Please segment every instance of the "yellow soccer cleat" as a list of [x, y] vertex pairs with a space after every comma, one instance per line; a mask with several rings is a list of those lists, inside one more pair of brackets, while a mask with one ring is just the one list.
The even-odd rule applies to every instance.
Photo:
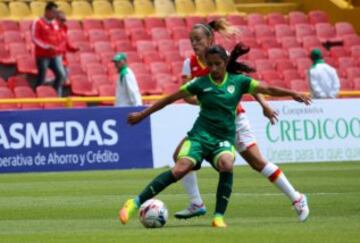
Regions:
[[224, 220], [223, 216], [215, 216], [213, 219], [212, 223], [212, 227], [221, 228], [226, 228], [227, 226], [227, 225], [224, 221]]
[[119, 220], [120, 220], [122, 224], [127, 224], [128, 221], [131, 216], [135, 213], [138, 208], [136, 203], [134, 199], [130, 199], [126, 201], [124, 205], [121, 209], [119, 213]]

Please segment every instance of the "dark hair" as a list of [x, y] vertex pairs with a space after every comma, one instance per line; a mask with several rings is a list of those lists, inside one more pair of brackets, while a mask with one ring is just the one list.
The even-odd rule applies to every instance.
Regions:
[[214, 32], [218, 32], [221, 35], [225, 37], [229, 37], [239, 32], [235, 27], [231, 26], [229, 22], [225, 19], [224, 18], [220, 18], [207, 23], [200, 23], [196, 24], [191, 28], [195, 29], [198, 28], [202, 28], [207, 36], [210, 38], [213, 38], [214, 36]]
[[58, 5], [56, 3], [52, 2], [48, 2], [45, 7], [45, 11], [52, 10], [54, 8], [58, 8]]
[[226, 69], [227, 72], [235, 74], [248, 73], [253, 72], [256, 70], [255, 69], [242, 62], [238, 62], [237, 60], [240, 56], [244, 55], [249, 52], [250, 49], [242, 43], [240, 41], [234, 48], [231, 52], [230, 56], [228, 56], [227, 52], [223, 46], [219, 45], [213, 45], [209, 47], [206, 51], [205, 57], [211, 54], [216, 54], [220, 56], [223, 60], [228, 62]]

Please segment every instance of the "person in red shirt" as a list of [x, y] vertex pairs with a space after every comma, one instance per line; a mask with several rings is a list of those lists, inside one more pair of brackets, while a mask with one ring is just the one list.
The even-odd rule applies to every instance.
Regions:
[[58, 6], [52, 2], [48, 2], [45, 8], [45, 12], [44, 16], [35, 20], [32, 25], [32, 29], [31, 33], [33, 42], [35, 46], [35, 54], [36, 62], [38, 70], [38, 74], [36, 82], [36, 87], [43, 84], [45, 80], [46, 74], [47, 69], [50, 68], [53, 72], [55, 74], [55, 78], [53, 86], [57, 91], [59, 96], [62, 96], [62, 84], [66, 78], [65, 70], [63, 64], [60, 45], [61, 43], [61, 36], [60, 27], [56, 19], [58, 12]]

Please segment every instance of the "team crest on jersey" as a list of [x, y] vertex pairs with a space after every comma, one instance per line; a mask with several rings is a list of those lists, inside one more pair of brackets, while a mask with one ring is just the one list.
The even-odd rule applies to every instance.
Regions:
[[231, 94], [233, 94], [235, 90], [235, 89], [234, 85], [230, 85], [227, 87], [227, 91]]

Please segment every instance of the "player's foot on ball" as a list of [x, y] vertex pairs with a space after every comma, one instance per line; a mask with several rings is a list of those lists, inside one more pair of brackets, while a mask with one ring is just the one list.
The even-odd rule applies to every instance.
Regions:
[[306, 195], [302, 194], [300, 194], [300, 198], [297, 200], [293, 202], [293, 206], [298, 215], [298, 217], [299, 221], [304, 222], [308, 218], [310, 210], [309, 209]]
[[126, 201], [124, 205], [121, 209], [119, 213], [119, 220], [120, 220], [122, 224], [126, 224], [131, 216], [133, 215], [138, 208], [138, 207], [134, 199], [130, 199]]
[[227, 226], [227, 225], [224, 221], [224, 220], [223, 216], [218, 216], [216, 215], [213, 219], [212, 223], [212, 227], [219, 228], [226, 228]]
[[196, 205], [198, 204], [191, 203], [189, 207], [183, 210], [179, 211], [174, 214], [175, 217], [179, 219], [188, 219], [193, 217], [205, 215], [207, 211], [206, 212], [206, 208], [204, 204]]

